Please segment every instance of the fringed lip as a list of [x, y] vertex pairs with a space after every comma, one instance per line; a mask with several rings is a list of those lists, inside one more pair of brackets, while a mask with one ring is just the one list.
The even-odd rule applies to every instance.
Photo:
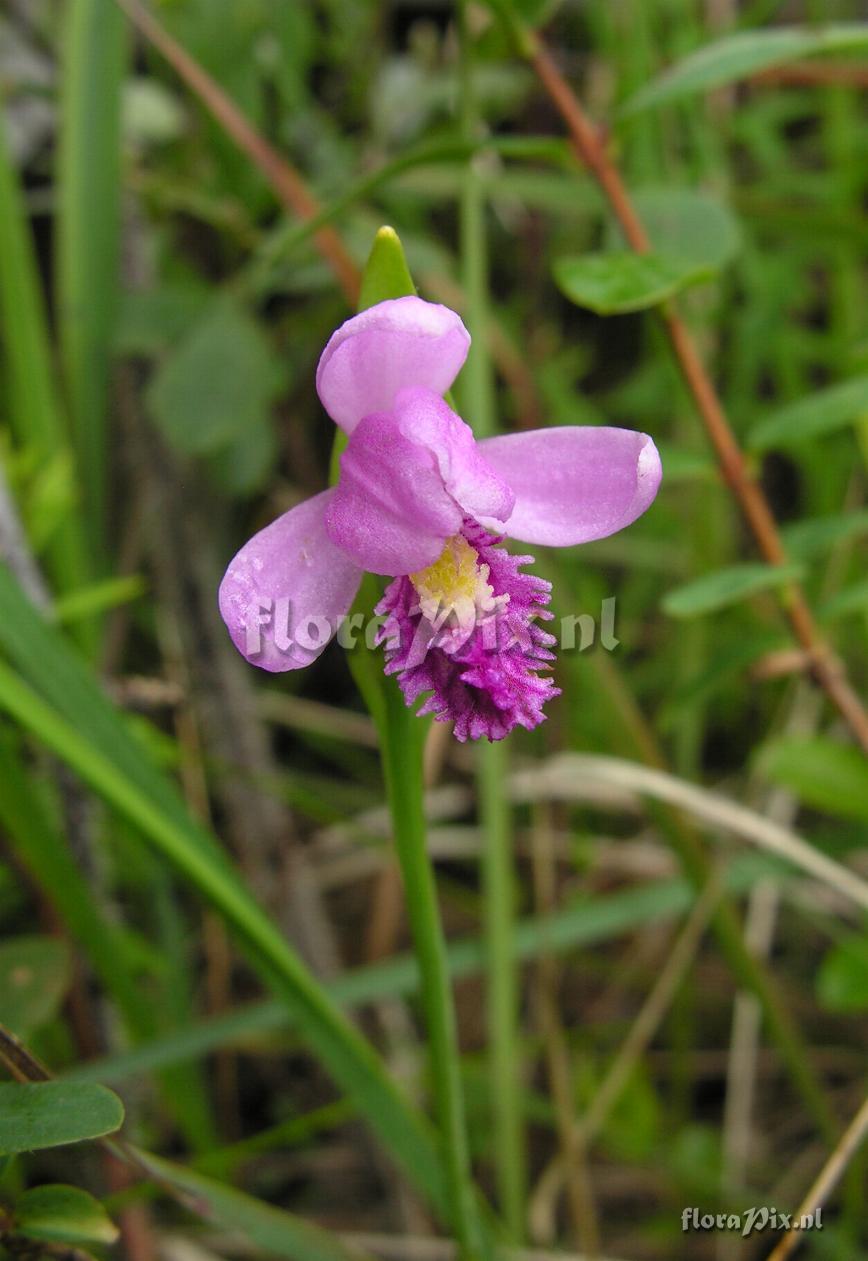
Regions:
[[416, 586], [408, 576], [392, 581], [376, 611], [386, 618], [379, 637], [385, 648], [387, 674], [395, 674], [409, 706], [428, 694], [417, 714], [432, 714], [438, 722], [453, 721], [455, 737], [461, 742], [481, 737], [499, 741], [518, 725], [531, 730], [544, 720], [544, 703], [560, 694], [549, 674], [554, 637], [539, 624], [552, 616], [546, 607], [550, 599], [552, 585], [536, 575], [522, 572], [533, 557], [514, 557], [497, 545], [502, 541], [471, 519], [464, 519], [460, 536], [475, 551], [480, 570], [487, 569], [486, 585], [490, 587], [494, 603], [457, 644], [438, 642], [443, 630], [423, 612]]

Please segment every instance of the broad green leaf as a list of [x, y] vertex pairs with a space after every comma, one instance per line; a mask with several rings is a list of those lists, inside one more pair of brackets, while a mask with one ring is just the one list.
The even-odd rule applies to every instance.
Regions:
[[[742, 246], [741, 227], [733, 212], [719, 199], [701, 190], [675, 187], [648, 187], [635, 190], [632, 195], [634, 206], [649, 237], [653, 251], [659, 256], [679, 262], [700, 272], [721, 270], [735, 258]], [[614, 224], [611, 231], [613, 246], [622, 239]]]
[[838, 514], [801, 521], [788, 526], [781, 532], [786, 551], [794, 560], [807, 561], [829, 550], [837, 544], [868, 534], [868, 509]]
[[760, 452], [775, 448], [786, 448], [834, 431], [868, 415], [868, 374], [850, 379], [816, 392], [776, 410], [756, 426], [748, 436], [748, 446], [753, 450]]
[[772, 566], [755, 563], [748, 563], [716, 571], [672, 590], [662, 600], [662, 609], [670, 616], [680, 618], [694, 617], [726, 607], [763, 591], [780, 587], [801, 577], [802, 569], [798, 564]]
[[830, 1011], [851, 1013], [868, 1010], [868, 936], [849, 936], [834, 945], [826, 955], [819, 969], [816, 986], [818, 999]]
[[97, 1243], [112, 1244], [118, 1237], [119, 1232], [101, 1203], [85, 1191], [73, 1186], [50, 1184], [29, 1189], [20, 1196], [14, 1206], [14, 1233], [43, 1241], [84, 1245]]
[[232, 497], [249, 495], [262, 488], [274, 465], [278, 445], [276, 429], [264, 412], [257, 422], [235, 438], [230, 445], [214, 453], [209, 459], [209, 468], [211, 475], [221, 488]]
[[122, 354], [152, 356], [182, 339], [202, 316], [211, 298], [208, 288], [191, 279], [183, 282], [166, 283], [150, 289], [125, 292], [121, 298], [115, 335], [114, 349]]
[[368, 1255], [345, 1244], [331, 1233], [223, 1183], [177, 1164], [137, 1149], [136, 1153], [143, 1166], [161, 1183], [171, 1185], [187, 1193], [191, 1207], [202, 1219], [244, 1234], [262, 1254], [294, 1261], [363, 1261]]
[[252, 428], [267, 422], [269, 405], [282, 383], [270, 346], [254, 320], [235, 301], [222, 297], [163, 360], [148, 389], [147, 398], [151, 412], [175, 450], [192, 456], [212, 453], [240, 439]]
[[565, 296], [578, 305], [592, 310], [601, 315], [619, 314], [646, 309], [664, 301], [686, 286], [711, 275], [713, 268], [701, 267], [657, 254], [640, 255], [629, 251], [615, 251], [560, 258], [554, 262], [553, 271], [556, 282]]
[[124, 1111], [120, 1099], [104, 1086], [91, 1083], [53, 1082], [32, 1083], [0, 1083], [0, 1155], [19, 1153], [73, 1143], [102, 1136], [117, 1131], [123, 1123]]
[[790, 61], [819, 54], [845, 52], [868, 47], [868, 23], [839, 23], [813, 28], [785, 27], [736, 33], [701, 47], [639, 90], [622, 105], [618, 117], [625, 119], [647, 109], [687, 98], [759, 73]]
[[840, 743], [820, 736], [809, 739], [783, 738], [762, 749], [759, 758], [760, 769], [768, 779], [792, 789], [806, 805], [843, 817], [868, 821], [868, 761], [865, 754], [853, 746]]
[[60, 939], [46, 936], [28, 936], [17, 938], [0, 945], [0, 1023], [19, 1037], [25, 1037], [32, 1031], [38, 1029], [53, 1017], [66, 991], [69, 981], [70, 958], [66, 943]]

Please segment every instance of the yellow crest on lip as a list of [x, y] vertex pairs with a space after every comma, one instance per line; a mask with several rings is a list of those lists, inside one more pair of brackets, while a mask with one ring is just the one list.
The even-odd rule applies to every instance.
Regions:
[[441, 624], [452, 615], [462, 628], [472, 625], [480, 614], [492, 612], [498, 602], [488, 581], [489, 565], [479, 565], [479, 555], [461, 534], [448, 539], [439, 559], [423, 570], [409, 576], [419, 596], [421, 610], [424, 617], [433, 623]]

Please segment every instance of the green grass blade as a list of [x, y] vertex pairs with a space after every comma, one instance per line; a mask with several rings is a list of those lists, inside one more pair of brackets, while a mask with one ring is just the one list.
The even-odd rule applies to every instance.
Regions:
[[[516, 961], [534, 960], [542, 953], [561, 954], [592, 945], [599, 945], [645, 926], [666, 921], [689, 912], [694, 896], [691, 884], [677, 877], [568, 906], [550, 915], [525, 919], [516, 924], [513, 940]], [[291, 1026], [285, 1006], [269, 998], [154, 1039], [152, 1043], [66, 1071], [65, 1079], [119, 1083], [182, 1060], [200, 1057], [226, 1046], [241, 1046], [266, 1034], [290, 1031]], [[325, 984], [334, 1001], [348, 1008], [363, 1007], [386, 998], [409, 998], [419, 993], [419, 970], [414, 956], [401, 954], [383, 962], [354, 969]], [[748, 854], [732, 862], [726, 870], [725, 887], [730, 894], [746, 893], [761, 877], [781, 875], [781, 866], [762, 855]], [[486, 965], [486, 943], [476, 937], [448, 943], [447, 960], [453, 981], [478, 975]]]
[[[518, 1027], [520, 982], [515, 959], [514, 926], [515, 882], [511, 810], [504, 793], [509, 757], [505, 743], [491, 744], [481, 740], [477, 752], [477, 790], [483, 839], [482, 874], [487, 963], [486, 986], [490, 1096], [493, 1119], [492, 1152], [501, 1208], [512, 1244], [522, 1243], [526, 1222], [527, 1173], [526, 1140], [522, 1108], [521, 1057]], [[467, 321], [473, 342], [459, 385], [466, 415], [472, 418], [477, 437], [492, 436], [497, 430], [493, 372], [488, 350], [488, 323], [489, 257], [486, 221], [486, 191], [475, 168], [468, 163], [459, 202], [463, 280], [467, 298]], [[465, 140], [472, 140], [478, 128], [474, 80], [474, 53], [466, 8], [462, 7], [462, 118]]]
[[198, 1172], [136, 1148], [134, 1152], [139, 1163], [163, 1186], [167, 1184], [183, 1192], [198, 1216], [205, 1220], [242, 1233], [265, 1255], [296, 1261], [366, 1261], [367, 1255], [345, 1244], [333, 1234], [294, 1215]]
[[45, 310], [42, 300], [32, 243], [29, 237], [25, 207], [6, 141], [4, 119], [0, 111], [0, 318], [2, 325], [5, 383], [8, 390], [8, 418], [18, 441], [37, 447], [46, 456], [64, 436], [57, 401]]
[[107, 452], [106, 419], [111, 347], [118, 292], [120, 217], [120, 107], [126, 43], [124, 18], [113, 0], [68, 0], [64, 36], [57, 182], [58, 204], [56, 283], [61, 360], [70, 409], [79, 476], [84, 496], [85, 520], [93, 555], [98, 557], [105, 544], [104, 522]]
[[620, 118], [627, 119], [647, 109], [687, 99], [696, 94], [706, 92], [801, 58], [825, 54], [857, 51], [868, 46], [868, 23], [833, 23], [813, 29], [809, 27], [779, 27], [775, 29], [741, 31], [700, 47], [657, 78], [646, 84], [620, 108]]
[[441, 1212], [447, 1212], [442, 1168], [427, 1126], [398, 1093], [373, 1049], [348, 1021], [312, 977], [250, 895], [230, 864], [215, 858], [213, 840], [197, 826], [166, 807], [165, 801], [147, 794], [112, 757], [90, 742], [81, 725], [69, 722], [28, 687], [4, 664], [0, 664], [0, 706], [68, 765], [147, 839], [224, 917], [247, 948], [248, 953], [289, 1008], [300, 1029], [332, 1075], [347, 1092], [404, 1169]]
[[83, 946], [97, 975], [118, 1004], [129, 1030], [141, 1036], [153, 1035], [154, 1025], [149, 1012], [149, 1003], [124, 965], [124, 954], [117, 930], [101, 916], [91, 897], [90, 891], [35, 785], [31, 783], [12, 732], [3, 732], [0, 736], [0, 822], [14, 855], [40, 885], [76, 940]]
[[[147, 796], [183, 826], [190, 821], [185, 806], [171, 782], [153, 764], [132, 734], [124, 719], [101, 691], [83, 662], [70, 648], [61, 634], [47, 623], [31, 605], [6, 567], [0, 564], [0, 646], [16, 664], [26, 680], [72, 724], [111, 760]], [[195, 843], [208, 850], [214, 861], [229, 865], [223, 852], [213, 837], [202, 829], [195, 829]]]
[[[9, 731], [0, 733], [0, 819], [10, 848], [22, 866], [31, 874], [62, 919], [73, 939], [82, 946], [94, 971], [116, 1004], [128, 1033], [138, 1040], [152, 1041], [160, 1030], [153, 1004], [127, 960], [127, 952], [118, 930], [101, 912], [62, 835], [46, 799], [23, 762], [16, 737]], [[193, 1065], [168, 1066], [161, 1083], [165, 1102], [172, 1105], [182, 1132], [195, 1147], [203, 1147], [211, 1133], [202, 1078]]]
[[[23, 198], [7, 146], [3, 116], [0, 111], [0, 343], [2, 347], [5, 386], [8, 394], [4, 411], [17, 444], [35, 450], [41, 460], [56, 458], [68, 442], [65, 421], [58, 398], [45, 308], [40, 289], [38, 271]], [[48, 561], [57, 587], [62, 590], [84, 583], [88, 572], [83, 541], [76, 514], [72, 514], [52, 545]]]

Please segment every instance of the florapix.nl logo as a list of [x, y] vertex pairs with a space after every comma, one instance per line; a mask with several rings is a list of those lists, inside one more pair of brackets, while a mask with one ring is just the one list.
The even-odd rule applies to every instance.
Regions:
[[721, 1231], [737, 1232], [744, 1238], [764, 1230], [783, 1231], [822, 1230], [822, 1207], [817, 1207], [814, 1212], [798, 1215], [784, 1213], [771, 1206], [754, 1206], [737, 1213], [718, 1213], [702, 1212], [698, 1207], [690, 1206], [681, 1211], [682, 1232]]
[[[245, 655], [253, 659], [262, 652], [266, 641], [270, 641], [281, 653], [290, 653], [295, 647], [314, 654], [320, 652], [333, 637], [344, 650], [353, 650], [362, 646], [371, 651], [382, 643], [382, 629], [386, 619], [382, 616], [351, 613], [333, 619], [318, 613], [304, 613], [298, 617], [289, 597], [260, 596], [253, 599], [248, 610], [245, 626]], [[596, 647], [613, 652], [621, 643], [615, 632], [616, 597], [601, 600], [599, 615], [585, 611], [556, 618], [546, 624], [546, 629], [554, 635], [560, 650], [584, 652]], [[413, 634], [423, 651], [438, 646], [438, 637], [447, 633], [451, 625], [447, 609], [441, 618], [421, 619]], [[517, 639], [504, 642], [497, 619], [482, 616], [478, 623], [484, 647], [493, 652], [513, 646]]]

